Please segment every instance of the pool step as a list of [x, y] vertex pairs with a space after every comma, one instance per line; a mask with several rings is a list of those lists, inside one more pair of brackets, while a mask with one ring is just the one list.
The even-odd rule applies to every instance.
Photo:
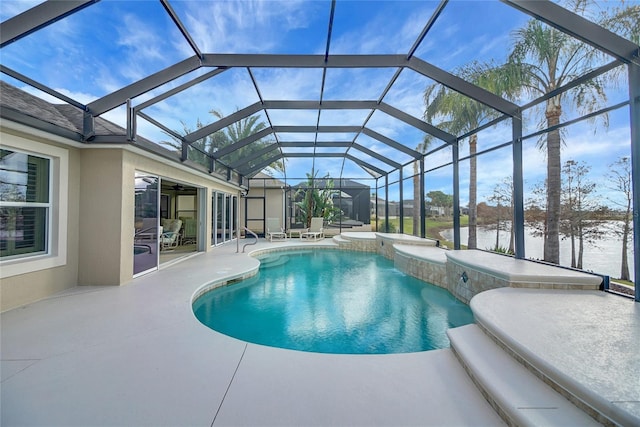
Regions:
[[451, 347], [470, 376], [499, 414], [509, 425], [528, 426], [580, 426], [601, 425], [592, 418], [546, 384], [512, 357], [487, 335], [476, 324], [472, 324], [448, 330]]
[[271, 255], [260, 259], [260, 267], [263, 268], [273, 267], [283, 265], [287, 263], [290, 259], [290, 257], [286, 255]]
[[336, 235], [332, 237], [332, 240], [342, 248], [347, 249], [351, 247], [352, 243], [350, 240], [344, 238], [340, 235]]

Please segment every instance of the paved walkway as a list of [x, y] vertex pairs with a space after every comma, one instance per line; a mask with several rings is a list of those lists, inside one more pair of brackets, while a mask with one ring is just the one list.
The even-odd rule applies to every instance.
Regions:
[[[99, 426], [350, 425], [495, 426], [503, 423], [472, 383], [450, 349], [395, 355], [335, 355], [300, 352], [249, 344], [212, 331], [198, 322], [191, 309], [192, 296], [201, 286], [224, 277], [245, 275], [258, 267], [258, 261], [245, 254], [237, 254], [234, 242], [134, 280], [131, 284], [119, 287], [78, 287], [42, 301], [1, 314], [1, 426], [27, 425], [50, 426]], [[563, 291], [508, 288], [484, 292], [472, 300], [472, 307], [485, 326], [490, 326], [504, 342], [520, 349], [587, 397], [600, 401], [606, 411], [634, 423], [640, 413], [640, 303], [598, 291]], [[287, 242], [262, 242], [247, 249], [301, 244], [297, 239]], [[301, 243], [306, 247], [332, 244], [329, 238], [317, 243]]]
[[[1, 422], [3, 426], [25, 425], [91, 426], [330, 425], [382, 425], [495, 426], [503, 423], [474, 386], [450, 350], [393, 355], [331, 355], [300, 352], [247, 344], [212, 331], [199, 323], [191, 311], [191, 296], [203, 285], [223, 276], [245, 273], [258, 266], [257, 261], [243, 254], [235, 254], [236, 244], [232, 243], [134, 280], [131, 284], [119, 287], [78, 287], [45, 300], [3, 313], [1, 317]], [[262, 242], [246, 249], [291, 244]], [[330, 244], [329, 238], [319, 244]]]

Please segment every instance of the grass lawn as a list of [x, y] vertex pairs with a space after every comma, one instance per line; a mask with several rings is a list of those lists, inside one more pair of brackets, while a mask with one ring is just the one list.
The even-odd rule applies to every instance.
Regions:
[[[426, 235], [428, 238], [437, 239], [447, 246], [451, 248], [453, 247], [453, 242], [443, 240], [439, 233], [444, 230], [453, 228], [453, 218], [426, 218]], [[403, 217], [403, 232], [406, 234], [413, 235], [413, 217]], [[396, 217], [389, 220], [390, 224], [399, 232], [400, 228], [400, 218]], [[468, 226], [468, 216], [464, 215], [460, 217], [461, 228]], [[370, 221], [375, 225], [375, 218]]]

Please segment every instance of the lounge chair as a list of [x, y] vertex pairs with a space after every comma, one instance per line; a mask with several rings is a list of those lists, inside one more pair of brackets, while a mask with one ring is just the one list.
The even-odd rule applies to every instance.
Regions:
[[183, 220], [184, 226], [182, 230], [182, 245], [189, 244], [195, 244], [197, 240], [197, 221], [195, 218], [191, 218], [181, 217], [182, 222]]
[[287, 236], [284, 230], [281, 226], [278, 218], [267, 218], [267, 234], [269, 241], [273, 241], [273, 238], [286, 239]]
[[179, 245], [179, 238], [180, 234], [179, 232], [182, 226], [182, 221], [178, 219], [163, 219], [162, 224], [162, 232], [159, 238], [160, 248], [161, 250], [172, 249]]
[[300, 239], [306, 238], [307, 239], [312, 239], [316, 241], [325, 237], [324, 235], [324, 231], [323, 227], [324, 219], [323, 217], [312, 217], [310, 226], [308, 230], [300, 234]]

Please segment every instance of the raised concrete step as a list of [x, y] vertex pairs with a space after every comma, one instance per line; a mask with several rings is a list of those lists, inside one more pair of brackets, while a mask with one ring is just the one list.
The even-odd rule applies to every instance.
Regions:
[[337, 244], [342, 247], [348, 247], [350, 246], [352, 242], [349, 240], [342, 237], [340, 236], [342, 235], [336, 235], [332, 237], [332, 240]]
[[510, 425], [527, 426], [596, 426], [600, 424], [546, 384], [513, 358], [501, 348], [476, 325], [472, 324], [448, 330], [451, 346], [473, 380], [483, 391], [493, 405], [499, 408], [498, 412]]

